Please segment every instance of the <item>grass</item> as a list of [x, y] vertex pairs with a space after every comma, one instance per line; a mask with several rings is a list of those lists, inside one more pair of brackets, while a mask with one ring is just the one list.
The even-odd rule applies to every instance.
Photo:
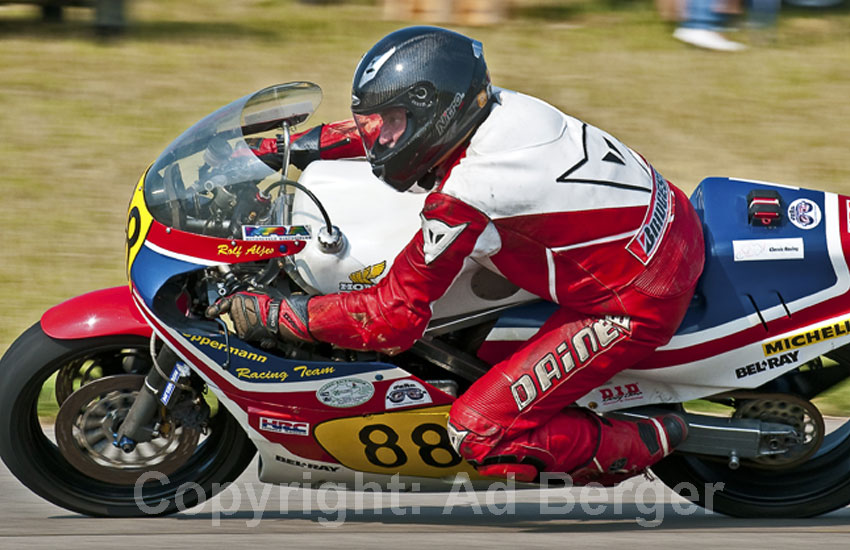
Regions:
[[[32, 6], [0, 6], [0, 225], [0, 353], [52, 304], [90, 290], [122, 284], [124, 223], [131, 186], [160, 151], [185, 128], [215, 108], [263, 86], [290, 80], [311, 80], [323, 86], [326, 99], [313, 121], [335, 120], [348, 116], [350, 78], [360, 55], [380, 37], [404, 23], [383, 20], [378, 1], [300, 3], [294, 0], [180, 0], [135, 0], [129, 3], [131, 25], [123, 39], [105, 42], [92, 38], [90, 9], [70, 9], [63, 25], [42, 24]], [[845, 162], [850, 135], [850, 42], [848, 6], [826, 12], [783, 10], [778, 28], [770, 35], [737, 34], [754, 47], [730, 56], [692, 49], [671, 39], [672, 27], [659, 19], [650, 0], [515, 0], [510, 21], [491, 28], [454, 28], [483, 40], [494, 83], [536, 95], [589, 122], [607, 129], [647, 157], [664, 175], [690, 192], [706, 175], [733, 175], [850, 194], [850, 163]]]
[[40, 419], [46, 422], [50, 422], [55, 418], [59, 411], [59, 407], [55, 395], [55, 383], [56, 375], [54, 374], [45, 382], [39, 394], [37, 405], [37, 412]]

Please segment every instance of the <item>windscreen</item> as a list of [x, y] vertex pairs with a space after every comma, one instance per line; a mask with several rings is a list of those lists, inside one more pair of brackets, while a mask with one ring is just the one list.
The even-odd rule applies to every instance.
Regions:
[[274, 199], [283, 192], [280, 168], [283, 162], [278, 146], [284, 135], [294, 127], [305, 122], [318, 106], [322, 97], [320, 88], [313, 83], [299, 82], [269, 87], [239, 99], [207, 116], [181, 135], [160, 155], [146, 175], [144, 183], [146, 205], [156, 220], [165, 225], [176, 229], [223, 238], [241, 238], [243, 226], [281, 223], [274, 218], [283, 215]]

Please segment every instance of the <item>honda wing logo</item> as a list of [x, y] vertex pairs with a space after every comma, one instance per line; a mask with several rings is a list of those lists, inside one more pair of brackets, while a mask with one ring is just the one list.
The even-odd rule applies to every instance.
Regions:
[[358, 271], [353, 272], [349, 274], [350, 282], [340, 282], [339, 287], [339, 291], [346, 291], [361, 290], [372, 286], [377, 283], [375, 280], [383, 274], [386, 268], [386, 260], [377, 264], [368, 266]]
[[375, 279], [383, 273], [386, 267], [386, 260], [377, 264], [369, 266], [361, 270], [349, 274], [349, 278], [352, 283], [357, 283], [367, 285], [371, 285], [375, 284]]

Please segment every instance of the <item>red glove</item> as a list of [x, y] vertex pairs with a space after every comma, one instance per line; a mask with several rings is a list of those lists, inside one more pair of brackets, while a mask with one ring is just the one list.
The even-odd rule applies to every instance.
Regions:
[[[353, 119], [319, 125], [301, 133], [293, 134], [291, 138], [290, 163], [303, 171], [309, 163], [315, 160], [323, 159], [327, 160], [344, 158], [363, 157], [365, 153], [360, 137]], [[280, 156], [277, 140], [273, 138], [266, 138], [253, 145], [252, 149], [256, 155], [274, 170], [280, 169], [282, 160]]]
[[266, 294], [254, 292], [240, 292], [218, 301], [207, 309], [207, 317], [214, 317], [226, 313], [230, 313], [237, 336], [245, 341], [259, 341], [263, 347], [274, 347], [276, 338], [298, 342], [316, 342], [309, 331], [308, 324], [307, 303], [311, 297], [301, 295], [281, 298], [274, 298]]

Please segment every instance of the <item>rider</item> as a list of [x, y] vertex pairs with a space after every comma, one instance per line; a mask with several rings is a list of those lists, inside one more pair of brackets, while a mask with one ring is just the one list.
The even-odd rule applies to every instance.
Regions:
[[[538, 296], [561, 306], [520, 350], [495, 365], [456, 400], [450, 411], [448, 430], [455, 449], [485, 476], [515, 475], [520, 480], [533, 481], [542, 472], [570, 472], [576, 485], [593, 481], [610, 485], [640, 472], [670, 453], [687, 436], [687, 426], [679, 415], [669, 414], [634, 422], [603, 417], [570, 404], [620, 371], [641, 361], [670, 340], [686, 311], [705, 260], [700, 222], [685, 194], [664, 179], [644, 158], [607, 133], [530, 96], [492, 87], [480, 43], [457, 33], [435, 27], [412, 27], [390, 33], [365, 54], [353, 75], [352, 122], [323, 125], [296, 136], [292, 158], [302, 166], [313, 159], [366, 155], [378, 177], [399, 191], [428, 191], [420, 217], [423, 225], [378, 284], [364, 290], [311, 297], [274, 298], [257, 292], [240, 292], [214, 307], [212, 313], [229, 311], [240, 338], [263, 340], [271, 335], [290, 340], [327, 342], [340, 347], [394, 354], [409, 348], [424, 332], [431, 315], [431, 305], [444, 294], [469, 258]], [[273, 139], [260, 145], [257, 154], [278, 158]]]

